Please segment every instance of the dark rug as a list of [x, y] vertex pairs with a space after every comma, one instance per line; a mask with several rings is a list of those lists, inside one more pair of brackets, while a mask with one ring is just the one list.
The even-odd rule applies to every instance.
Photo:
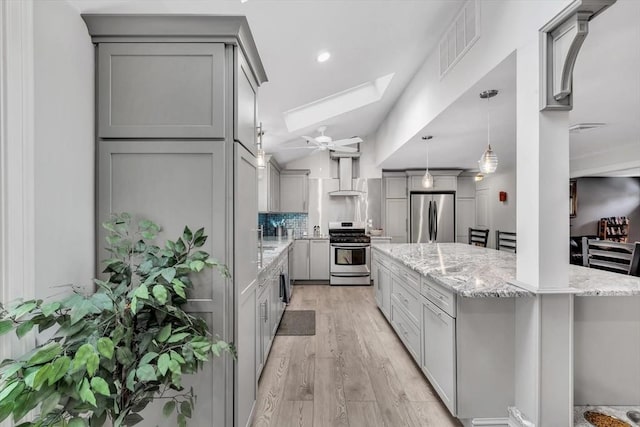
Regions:
[[316, 322], [315, 317], [315, 310], [285, 310], [278, 330], [276, 335], [293, 336], [299, 336], [316, 335], [315, 326]]

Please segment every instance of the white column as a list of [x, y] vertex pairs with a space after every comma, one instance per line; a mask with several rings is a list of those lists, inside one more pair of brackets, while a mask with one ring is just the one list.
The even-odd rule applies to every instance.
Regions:
[[512, 421], [517, 425], [552, 426], [569, 426], [572, 422], [573, 396], [573, 296], [567, 292], [569, 265], [569, 130], [569, 120], [567, 111], [540, 112], [539, 96], [540, 84], [540, 44], [537, 36], [517, 51], [517, 195], [517, 238], [518, 242], [517, 265], [517, 282], [535, 293], [534, 297], [518, 299], [516, 303], [516, 365], [515, 406]]
[[[0, 0], [0, 56], [2, 60], [0, 71], [0, 290], [0, 300], [4, 303], [20, 298], [30, 299], [34, 296], [34, 110], [33, 96], [34, 90], [33, 4], [32, 0]], [[10, 336], [4, 336], [0, 344], [0, 359], [23, 353], [35, 343], [26, 337], [20, 343]]]

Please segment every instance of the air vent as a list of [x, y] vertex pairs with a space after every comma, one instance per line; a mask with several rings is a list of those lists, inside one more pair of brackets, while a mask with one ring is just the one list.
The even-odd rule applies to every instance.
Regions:
[[449, 70], [456, 64], [479, 38], [480, 19], [479, 2], [476, 0], [468, 0], [445, 33], [439, 44], [440, 64], [440, 77], [444, 77]]
[[579, 123], [569, 127], [569, 131], [572, 133], [580, 133], [591, 130], [606, 126], [606, 124], [604, 123]]

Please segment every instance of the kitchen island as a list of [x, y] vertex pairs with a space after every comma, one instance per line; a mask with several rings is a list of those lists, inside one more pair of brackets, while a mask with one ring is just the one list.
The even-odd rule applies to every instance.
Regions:
[[[377, 244], [373, 250], [376, 301], [379, 307], [452, 414], [466, 425], [506, 425], [507, 409], [514, 402], [515, 314], [515, 298], [534, 297], [533, 293], [512, 284], [516, 277], [516, 254], [457, 243], [438, 244]], [[574, 341], [574, 399], [576, 405], [638, 405], [640, 401], [640, 339], [640, 278], [571, 265], [569, 283], [575, 292]], [[610, 348], [620, 349], [612, 356]]]

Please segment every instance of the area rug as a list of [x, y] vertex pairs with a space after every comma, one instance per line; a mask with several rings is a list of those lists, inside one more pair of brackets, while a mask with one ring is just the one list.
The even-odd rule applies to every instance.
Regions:
[[315, 326], [316, 322], [315, 317], [315, 310], [285, 310], [278, 330], [276, 335], [295, 336], [299, 336], [316, 335]]

